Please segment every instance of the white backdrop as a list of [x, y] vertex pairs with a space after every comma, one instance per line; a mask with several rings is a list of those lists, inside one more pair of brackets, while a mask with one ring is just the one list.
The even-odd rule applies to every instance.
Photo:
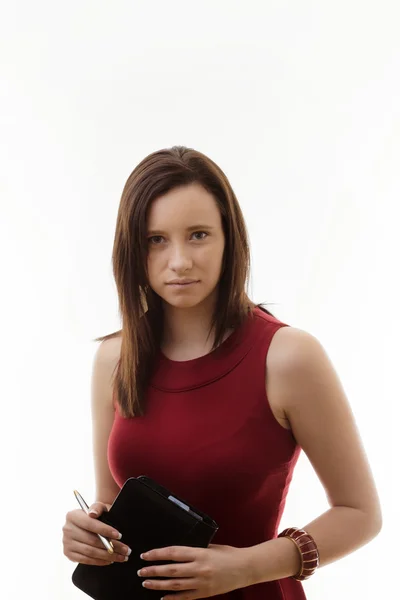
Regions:
[[[345, 387], [378, 485], [385, 523], [379, 536], [354, 554], [321, 569], [304, 586], [309, 600], [368, 599], [394, 595], [398, 565], [397, 507], [399, 366], [399, 244], [398, 221], [400, 138], [400, 71], [399, 10], [397, 1], [215, 1], [76, 1], [64, 2], [15, 0], [1, 3], [1, 209], [2, 421], [1, 434], [2, 527], [0, 596], [11, 599], [70, 600], [87, 597], [70, 582], [75, 565], [62, 554], [62, 528], [67, 510], [78, 508], [72, 490], [77, 488], [90, 504], [94, 499], [90, 404], [90, 374], [96, 345], [92, 339], [120, 328], [111, 256], [116, 216], [123, 185], [136, 164], [154, 150], [181, 144], [199, 149], [219, 164], [229, 178], [243, 210], [250, 234], [252, 261], [250, 294], [253, 300], [274, 303], [267, 307], [280, 319], [315, 335], [327, 350]], [[281, 527], [305, 524], [329, 508], [324, 492], [304, 453], [296, 468]]]

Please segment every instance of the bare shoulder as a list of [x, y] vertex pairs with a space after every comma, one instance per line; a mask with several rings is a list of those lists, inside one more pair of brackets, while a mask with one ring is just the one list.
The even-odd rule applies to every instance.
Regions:
[[271, 342], [267, 357], [267, 364], [271, 363], [275, 367], [283, 364], [287, 365], [288, 361], [296, 360], [302, 352], [306, 349], [310, 350], [318, 346], [322, 348], [317, 338], [307, 331], [294, 327], [283, 326], [278, 329], [274, 335]]
[[113, 337], [103, 340], [98, 347], [96, 353], [96, 359], [103, 363], [115, 363], [119, 360], [121, 348], [122, 339], [122, 335], [117, 335]]
[[120, 357], [121, 350], [122, 336], [120, 335], [102, 341], [95, 352], [93, 363], [93, 382], [99, 390], [101, 389], [104, 402], [112, 404], [112, 379], [118, 362]]
[[276, 331], [271, 341], [266, 359], [266, 390], [270, 406], [277, 421], [286, 429], [291, 429], [291, 427], [287, 412], [288, 402], [293, 396], [294, 391], [289, 387], [291, 379], [289, 377], [290, 372], [296, 369], [301, 369], [301, 363], [305, 364], [309, 360], [313, 359], [312, 354], [323, 352], [323, 348], [315, 337], [311, 334], [299, 328], [285, 326]]

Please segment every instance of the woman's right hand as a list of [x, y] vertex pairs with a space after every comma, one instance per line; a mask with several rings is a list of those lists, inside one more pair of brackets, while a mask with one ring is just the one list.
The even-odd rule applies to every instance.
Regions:
[[[123, 562], [127, 559], [129, 548], [124, 544], [118, 541], [118, 532], [110, 526], [97, 519], [102, 513], [108, 511], [107, 505], [101, 502], [96, 502], [90, 508], [90, 510], [96, 510], [99, 515], [87, 514], [81, 509], [69, 511], [66, 516], [66, 521], [63, 527], [63, 537], [64, 555], [72, 561], [90, 565], [105, 566], [112, 564], [114, 562]], [[110, 555], [96, 534], [98, 533], [111, 540], [114, 547], [114, 553]]]

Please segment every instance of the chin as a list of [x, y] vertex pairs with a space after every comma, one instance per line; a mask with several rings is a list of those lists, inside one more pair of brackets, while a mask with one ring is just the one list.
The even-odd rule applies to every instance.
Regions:
[[190, 298], [163, 298], [164, 302], [172, 306], [179, 308], [190, 308], [199, 305], [202, 301], [202, 299]]
[[159, 294], [163, 301], [168, 304], [172, 306], [183, 307], [187, 308], [196, 306], [202, 302], [203, 302], [207, 295], [196, 293], [189, 293], [184, 291], [180, 292], [173, 291], [172, 289], [170, 293], [165, 293], [165, 289]]

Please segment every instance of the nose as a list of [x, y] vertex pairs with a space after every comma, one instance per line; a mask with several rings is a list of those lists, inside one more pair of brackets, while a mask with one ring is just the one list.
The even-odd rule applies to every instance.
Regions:
[[169, 255], [168, 265], [171, 270], [175, 272], [182, 272], [191, 268], [192, 264], [192, 259], [190, 255], [190, 250], [182, 244], [176, 244], [171, 247], [170, 257]]

